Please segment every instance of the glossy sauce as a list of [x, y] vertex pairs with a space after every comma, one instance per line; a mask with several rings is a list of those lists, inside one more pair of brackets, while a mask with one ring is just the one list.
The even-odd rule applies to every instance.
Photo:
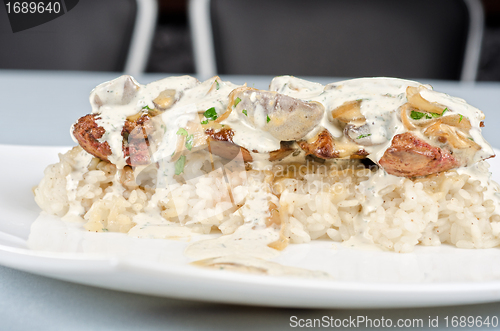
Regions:
[[[159, 164], [156, 190], [144, 212], [133, 219], [136, 225], [128, 234], [138, 237], [163, 238], [190, 235], [194, 233], [189, 227], [168, 221], [161, 217], [158, 202], [168, 200], [172, 185], [177, 183], [174, 178], [175, 167], [172, 158], [176, 151], [179, 137], [178, 129], [189, 127], [195, 131], [203, 130], [200, 120], [204, 111], [213, 107], [219, 117], [231, 109], [232, 105], [228, 105], [228, 95], [238, 86], [228, 82], [222, 82], [216, 77], [202, 83], [189, 76], [167, 78], [147, 85], [141, 85], [127, 75], [100, 85], [90, 95], [93, 112], [101, 115], [97, 123], [107, 131], [100, 141], [108, 141], [113, 155], [108, 159], [121, 170], [126, 164], [123, 154], [121, 133], [126, 118], [142, 111], [145, 107], [154, 108], [153, 100], [165, 89], [175, 89], [177, 101], [160, 115], [166, 130], [152, 159]], [[323, 128], [327, 129], [333, 137], [339, 138], [343, 136], [342, 127], [332, 118], [331, 111], [347, 102], [361, 100], [360, 111], [366, 119], [372, 142], [371, 146], [363, 146], [373, 161], [378, 162], [391, 143], [393, 136], [407, 131], [396, 114], [398, 109], [407, 102], [406, 91], [407, 86], [421, 86], [418, 82], [391, 78], [367, 78], [350, 80], [329, 84], [325, 86], [290, 76], [281, 76], [273, 79], [269, 89], [304, 101], [313, 101], [321, 103], [325, 110], [319, 125], [306, 135], [304, 139], [312, 137]], [[246, 257], [269, 259], [280, 253], [266, 245], [279, 239], [279, 229], [266, 226], [265, 222], [269, 215], [269, 202], [274, 200], [277, 205], [276, 197], [254, 183], [248, 182], [249, 192], [245, 203], [237, 212], [245, 222], [232, 234], [193, 243], [186, 249], [186, 254], [193, 259], [209, 259], [225, 256], [224, 263], [237, 264]], [[257, 124], [251, 124], [243, 113], [233, 111], [219, 124], [230, 127], [234, 132], [233, 142], [249, 150], [253, 158], [252, 169], [263, 170], [271, 166], [268, 153], [280, 149], [280, 141], [260, 128], [258, 123], [264, 124], [266, 117], [265, 109], [255, 108]], [[355, 221], [357, 235], [347, 242], [352, 245], [362, 245], [372, 242], [367, 230], [366, 216], [383, 203], [379, 191], [390, 185], [400, 185], [404, 179], [387, 174], [382, 168], [358, 188], [364, 199], [362, 209]], [[448, 114], [459, 113], [468, 118], [472, 125], [471, 136], [481, 149], [474, 157], [474, 162], [494, 154], [492, 148], [481, 136], [479, 124], [483, 117], [482, 113], [462, 100], [432, 90], [430, 86], [426, 86], [422, 98], [449, 107]], [[66, 180], [71, 203], [72, 192], [82, 175], [82, 171], [74, 171]], [[457, 170], [486, 181], [473, 167]], [[290, 155], [285, 161], [291, 162], [304, 159], [304, 153], [294, 156]], [[70, 207], [73, 213], [81, 212], [75, 207]], [[107, 198], [120, 192], [115, 190]], [[485, 193], [489, 197], [498, 193]], [[82, 156], [82, 165], [87, 160]], [[116, 179], [113, 187], [119, 185]]]

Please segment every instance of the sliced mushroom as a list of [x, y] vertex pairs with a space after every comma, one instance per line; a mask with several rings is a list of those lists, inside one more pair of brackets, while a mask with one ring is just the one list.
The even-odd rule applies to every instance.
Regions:
[[324, 106], [320, 103], [313, 101], [307, 102], [281, 94], [274, 92], [259, 90], [253, 88], [241, 87], [232, 91], [229, 97], [229, 102], [227, 111], [217, 120], [220, 121], [226, 118], [233, 111], [240, 113], [243, 118], [257, 128], [268, 132], [281, 141], [286, 141], [299, 140], [319, 124], [323, 115], [324, 110]]
[[344, 131], [344, 135], [347, 137], [353, 142], [360, 145], [365, 146], [370, 146], [374, 145], [374, 144], [371, 137], [370, 128], [368, 125], [357, 126], [349, 124], [345, 126]]
[[172, 107], [176, 100], [175, 95], [176, 97], [176, 90], [174, 89], [167, 89], [163, 91], [153, 100], [153, 103], [157, 109], [162, 110], [164, 110], [163, 111]]
[[208, 145], [210, 153], [220, 156], [225, 159], [231, 160], [235, 158], [241, 150], [243, 159], [246, 162], [251, 162], [252, 158], [248, 150], [237, 145], [233, 141], [233, 137], [234, 133], [231, 129], [227, 129], [227, 128], [217, 131], [211, 128], [204, 131], [208, 138]]
[[293, 142], [281, 142], [280, 145], [280, 149], [275, 151], [271, 151], [269, 154], [269, 161], [273, 162], [274, 161], [278, 161], [283, 159], [294, 152], [298, 149], [293, 147], [296, 146]]
[[93, 104], [99, 108], [104, 105], [125, 105], [131, 102], [136, 95], [137, 91], [140, 89], [140, 85], [136, 82], [134, 78], [128, 75], [124, 75], [108, 82], [102, 84], [96, 87], [93, 92]]
[[366, 118], [361, 113], [360, 108], [362, 100], [356, 100], [352, 101], [346, 102], [342, 105], [334, 109], [331, 113], [333, 118], [338, 120], [344, 123], [348, 123], [357, 125], [361, 125], [366, 122]]
[[[241, 149], [244, 162], [252, 162], [253, 160], [252, 156], [248, 150], [233, 143], [233, 137], [234, 133], [230, 128], [226, 128], [216, 131], [211, 128], [204, 131], [208, 138], [209, 149], [212, 154], [218, 155], [226, 159], [234, 159]], [[280, 142], [280, 149], [269, 153], [269, 161], [274, 161], [281, 160], [295, 151], [293, 142]]]

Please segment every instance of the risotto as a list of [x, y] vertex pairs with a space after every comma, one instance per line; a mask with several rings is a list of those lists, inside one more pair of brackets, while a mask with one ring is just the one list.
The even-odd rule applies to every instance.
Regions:
[[220, 233], [220, 237], [193, 242], [185, 254], [201, 259], [238, 255], [268, 258], [275, 256], [289, 244], [299, 244], [318, 239], [342, 242], [349, 246], [372, 246], [398, 252], [411, 252], [416, 245], [438, 245], [446, 243], [462, 248], [488, 248], [500, 245], [500, 217], [498, 185], [491, 180], [486, 159], [495, 155], [481, 135], [484, 115], [464, 101], [435, 91], [429, 86], [410, 81], [387, 78], [360, 79], [322, 85], [287, 76], [275, 77], [267, 91], [235, 85], [215, 77], [202, 83], [191, 77], [173, 77], [142, 86], [127, 75], [98, 86], [91, 94], [92, 113], [81, 118], [72, 128], [74, 139], [79, 145], [59, 157], [61, 161], [46, 168], [44, 177], [35, 190], [35, 200], [44, 211], [71, 222], [83, 222], [85, 230], [99, 232], [121, 232], [144, 238], [175, 238], [199, 234]]

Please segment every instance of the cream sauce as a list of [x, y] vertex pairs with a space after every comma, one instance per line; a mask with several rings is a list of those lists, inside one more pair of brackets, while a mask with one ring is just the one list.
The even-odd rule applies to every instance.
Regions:
[[[122, 148], [121, 132], [126, 117], [136, 114], [146, 106], [153, 108], [152, 100], [166, 89], [175, 89], [177, 101], [173, 106], [162, 114], [162, 119], [166, 126], [166, 132], [158, 150], [153, 157], [154, 161], [170, 157], [175, 150], [178, 138], [176, 129], [185, 127], [190, 123], [198, 123], [197, 114], [214, 107], [218, 117], [227, 111], [229, 93], [239, 86], [213, 78], [202, 83], [189, 76], [168, 78], [142, 86], [129, 76], [123, 76], [112, 81], [99, 85], [90, 95], [93, 112], [101, 115], [97, 123], [106, 130], [105, 136], [100, 140], [108, 142], [112, 151], [111, 162], [122, 168], [125, 164]], [[270, 85], [270, 90], [306, 101], [315, 101], [320, 103], [326, 108], [320, 124], [303, 138], [311, 138], [324, 127], [336, 138], [343, 136], [342, 127], [331, 116], [331, 111], [349, 101], [361, 100], [360, 112], [366, 119], [371, 145], [362, 147], [371, 155], [367, 156], [375, 162], [379, 161], [395, 135], [406, 131], [396, 113], [399, 107], [407, 102], [406, 91], [407, 86], [419, 87], [421, 83], [393, 78], [365, 78], [343, 81], [326, 85], [310, 82], [291, 76], [280, 76], [273, 79]], [[268, 132], [261, 129], [266, 121], [265, 109], [256, 107], [255, 112], [256, 124], [249, 123], [244, 113], [232, 111], [221, 123], [230, 127], [234, 131], [233, 141], [240, 146], [259, 153], [267, 153], [280, 149], [280, 141]], [[484, 114], [461, 99], [433, 91], [429, 85], [423, 85], [421, 93], [423, 99], [449, 107], [446, 115], [457, 113], [468, 118], [473, 126], [469, 134], [482, 149], [474, 156], [474, 162], [494, 155], [491, 146], [482, 138], [479, 124], [484, 118]]]
[[145, 107], [154, 108], [153, 100], [163, 91], [168, 89], [172, 89], [176, 90], [176, 99], [183, 98], [183, 91], [188, 89], [192, 90], [199, 84], [198, 80], [190, 76], [172, 77], [167, 78], [145, 85], [141, 85], [135, 81], [132, 77], [124, 75], [114, 80], [102, 84], [96, 87], [91, 93], [90, 98], [90, 102], [92, 106], [92, 113], [100, 115], [96, 123], [105, 129], [105, 133], [100, 142], [108, 142], [112, 155], [107, 158], [121, 170], [126, 164], [122, 148], [122, 138], [121, 134], [126, 118], [142, 111]]
[[83, 149], [72, 159], [76, 162], [72, 166], [72, 171], [66, 177], [66, 189], [68, 200], [69, 205], [69, 209], [67, 213], [63, 216], [63, 220], [68, 221], [82, 221], [81, 214], [82, 216], [84, 212], [84, 208], [79, 201], [76, 200], [76, 197], [79, 183], [83, 180], [83, 176], [88, 170], [88, 166], [92, 160], [93, 156], [89, 154]]
[[273, 276], [288, 276], [299, 277], [316, 278], [333, 279], [327, 272], [310, 270], [306, 269], [287, 266], [282, 265], [278, 263], [246, 255], [245, 256], [231, 255], [212, 258], [192, 262], [193, 265], [215, 269], [224, 270], [228, 270], [247, 273], [262, 274]]
[[228, 117], [224, 120], [221, 123], [232, 128], [234, 132], [233, 141], [240, 146], [247, 148], [250, 151], [256, 151], [260, 153], [268, 153], [280, 149], [280, 141], [268, 132], [258, 129], [247, 121], [243, 113], [232, 111]]
[[[215, 77], [202, 83], [189, 76], [168, 78], [142, 86], [129, 76], [123, 76], [112, 81], [99, 85], [91, 94], [90, 99], [93, 113], [101, 115], [97, 123], [107, 131], [100, 141], [109, 143], [112, 154], [108, 159], [120, 169], [126, 165], [122, 149], [122, 130], [126, 118], [142, 111], [145, 107], [154, 108], [153, 100], [165, 89], [174, 89], [176, 102], [160, 115], [165, 130], [157, 150], [152, 157], [152, 161], [158, 164], [157, 187], [144, 212], [134, 217], [135, 226], [128, 234], [138, 237], [159, 238], [190, 236], [208, 231], [199, 227], [167, 221], [160, 214], [159, 202], [167, 203], [172, 189], [177, 183], [174, 174], [176, 170], [172, 157], [175, 153], [180, 137], [177, 130], [189, 127], [196, 131], [202, 130], [200, 122], [203, 112], [213, 107], [218, 117], [228, 111], [228, 95], [238, 86]], [[417, 82], [392, 78], [368, 78], [349, 80], [326, 85], [310, 82], [290, 76], [281, 76], [273, 79], [269, 89], [304, 101], [320, 102], [325, 108], [320, 124], [303, 138], [309, 139], [325, 127], [333, 137], [343, 137], [343, 129], [339, 122], [332, 118], [331, 111], [347, 102], [361, 100], [360, 112], [366, 119], [372, 145], [363, 147], [374, 162], [378, 162], [391, 143], [392, 138], [406, 130], [396, 113], [399, 107], [407, 102], [406, 91], [407, 86], [422, 86]], [[280, 238], [280, 230], [265, 224], [270, 215], [269, 208], [270, 201], [279, 206], [277, 198], [260, 185], [249, 179], [246, 185], [248, 189], [244, 205], [235, 212], [243, 219], [243, 225], [239, 226], [234, 233], [213, 239], [197, 241], [189, 245], [185, 252], [189, 257], [209, 266], [230, 265], [235, 266], [242, 265], [267, 272], [281, 272], [263, 260], [277, 256], [280, 252], [267, 246]], [[265, 110], [257, 107], [255, 111], [255, 124], [251, 124], [241, 112], [232, 111], [220, 124], [229, 126], [234, 132], [233, 140], [236, 144], [249, 150], [253, 158], [252, 169], [269, 170], [268, 152], [280, 149], [280, 141], [260, 128], [266, 124]], [[389, 175], [380, 168], [377, 173], [359, 186], [358, 193], [362, 201], [362, 211], [354, 222], [357, 235], [346, 243], [358, 246], [374, 243], [367, 230], [367, 215], [383, 204], [380, 191], [391, 185], [400, 185], [404, 179]], [[482, 138], [479, 123], [485, 117], [480, 111], [457, 98], [433, 91], [430, 86], [425, 86], [421, 96], [429, 101], [441, 104], [449, 108], [449, 114], [458, 113], [470, 119], [472, 125], [471, 136], [482, 148], [475, 156], [475, 161], [491, 156], [493, 151], [490, 145]], [[85, 157], [79, 155], [79, 164], [67, 178], [71, 215], [83, 212], [70, 204], [75, 200], [73, 193], [82, 177], [84, 170]], [[483, 182], [488, 180], [475, 167], [459, 168], [458, 172], [469, 173]], [[121, 193], [118, 171], [111, 191], [105, 198]], [[284, 161], [299, 161], [304, 159], [304, 153], [290, 155]], [[497, 191], [489, 187], [485, 195], [498, 196]]]

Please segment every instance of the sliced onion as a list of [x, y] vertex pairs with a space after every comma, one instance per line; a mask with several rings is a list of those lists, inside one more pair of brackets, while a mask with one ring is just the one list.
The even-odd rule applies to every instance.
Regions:
[[423, 111], [439, 114], [441, 115], [446, 107], [440, 104], [434, 102], [430, 102], [423, 98], [420, 93], [421, 90], [426, 89], [424, 86], [414, 87], [409, 85], [406, 90], [408, 102], [413, 107]]

